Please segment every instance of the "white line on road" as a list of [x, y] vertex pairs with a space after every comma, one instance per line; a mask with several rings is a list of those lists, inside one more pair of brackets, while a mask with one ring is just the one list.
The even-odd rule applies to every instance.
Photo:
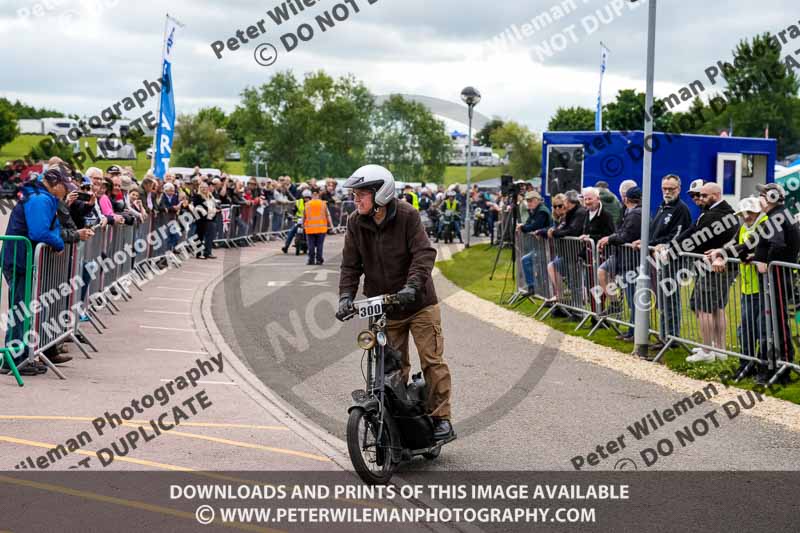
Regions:
[[197, 354], [208, 355], [208, 352], [202, 351], [194, 351], [184, 350], [170, 349], [148, 348], [145, 351], [160, 352], [183, 353], [188, 354]]
[[182, 299], [167, 298], [161, 297], [149, 297], [146, 299], [151, 300], [168, 301], [175, 302], [192, 303], [192, 300]]
[[[238, 386], [238, 384], [234, 382], [228, 382], [208, 381], [204, 381], [200, 380], [202, 381], [198, 381], [195, 383], [202, 384], [210, 384], [225, 385], [229, 385]], [[161, 382], [169, 382], [174, 380], [168, 379], [160, 379]]]
[[140, 325], [140, 328], [146, 329], [165, 330], [171, 331], [192, 332], [196, 332], [196, 329], [178, 328], [166, 327], [156, 326], [152, 326]]
[[187, 316], [191, 316], [191, 313], [185, 312], [173, 312], [169, 311], [149, 310], [144, 310], [143, 312], [147, 313], [164, 314], [176, 315]]

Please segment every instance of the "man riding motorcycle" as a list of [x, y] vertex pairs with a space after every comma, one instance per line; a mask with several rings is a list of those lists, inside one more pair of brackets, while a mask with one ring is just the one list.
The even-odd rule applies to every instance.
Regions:
[[[453, 224], [455, 233], [460, 243], [463, 243], [460, 225], [460, 204], [456, 197], [455, 191], [451, 190], [446, 193], [446, 198], [442, 203], [443, 213], [453, 213], [454, 217]], [[434, 242], [438, 243], [440, 237], [442, 226], [442, 219], [440, 218], [437, 230], [437, 236]]]
[[411, 368], [409, 358], [409, 332], [413, 335], [428, 390], [427, 406], [434, 421], [434, 439], [446, 439], [454, 434], [450, 419], [451, 378], [448, 366], [444, 360], [440, 309], [431, 274], [437, 253], [431, 245], [417, 211], [411, 204], [395, 199], [395, 180], [388, 170], [378, 165], [367, 165], [357, 169], [342, 187], [352, 189], [357, 210], [348, 217], [341, 267], [337, 318], [342, 321], [354, 312], [353, 301], [358, 289], [360, 277], [364, 275], [364, 293], [367, 297], [397, 293], [403, 306], [401, 310], [391, 309], [387, 314], [387, 333], [390, 344], [402, 353], [402, 370], [407, 383]]

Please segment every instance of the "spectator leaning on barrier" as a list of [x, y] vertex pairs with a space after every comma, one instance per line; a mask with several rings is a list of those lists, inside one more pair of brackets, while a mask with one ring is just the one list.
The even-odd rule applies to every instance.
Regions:
[[[774, 321], [776, 325], [773, 335], [775, 344], [773, 353], [763, 356], [768, 362], [768, 368], [760, 370], [755, 380], [761, 384], [769, 382], [777, 368], [776, 358], [780, 357], [785, 361], [790, 362], [794, 361], [794, 349], [789, 322], [789, 300], [793, 298], [792, 276], [791, 269], [786, 267], [774, 267], [768, 270], [768, 263], [775, 261], [791, 263], [797, 263], [800, 250], [800, 230], [795, 219], [785, 205], [786, 192], [779, 184], [756, 185], [759, 196], [760, 204], [767, 217], [757, 232], [758, 237], [754, 252], [753, 261], [760, 275], [769, 272], [770, 296], [774, 301], [776, 311]], [[785, 384], [789, 382], [789, 372], [780, 375], [776, 381]], [[740, 244], [735, 250], [741, 255], [747, 252]]]
[[327, 208], [327, 204], [320, 199], [320, 192], [318, 188], [312, 188], [311, 191], [312, 198], [305, 207], [302, 221], [304, 232], [306, 236], [308, 249], [307, 265], [323, 265], [324, 261], [323, 252], [324, 240], [328, 230], [332, 225], [330, 214]]
[[[634, 297], [635, 291], [635, 274], [638, 263], [638, 256], [633, 249], [621, 248], [625, 244], [632, 243], [637, 240], [641, 233], [642, 211], [641, 206], [642, 192], [639, 187], [634, 186], [627, 189], [624, 194], [625, 213], [621, 226], [610, 236], [602, 238], [598, 243], [598, 251], [602, 252], [609, 245], [618, 247], [614, 252], [605, 254], [606, 260], [598, 267], [598, 275], [600, 286], [610, 300], [608, 306], [601, 316], [621, 313], [622, 307], [618, 290], [610, 291], [609, 286], [610, 279], [618, 275], [622, 275], [625, 292], [632, 319], [635, 315]], [[618, 335], [617, 339], [632, 343], [635, 329], [631, 326], [626, 333]]]
[[[766, 365], [766, 313], [765, 296], [762, 292], [757, 267], [750, 263], [758, 237], [758, 228], [768, 219], [767, 215], [761, 213], [761, 206], [758, 198], [751, 197], [741, 200], [737, 214], [742, 217], [743, 223], [740, 228], [737, 241], [729, 244], [723, 249], [716, 249], [706, 252], [712, 262], [712, 269], [716, 272], [725, 272], [727, 268], [727, 250], [733, 250], [734, 255], [740, 256], [742, 261], [739, 267], [739, 276], [741, 291], [740, 305], [741, 313], [741, 323], [736, 332], [742, 348], [742, 354], [751, 357], [760, 356]], [[740, 359], [737, 380], [756, 371], [747, 359]]]
[[[525, 224], [518, 224], [516, 229], [518, 233], [529, 234], [533, 234], [538, 231], [548, 228], [552, 223], [552, 218], [550, 212], [543, 203], [541, 195], [537, 192], [533, 191], [525, 194], [525, 201], [528, 212], [528, 217]], [[537, 258], [535, 249], [534, 249], [522, 256], [521, 261], [523, 272], [526, 282], [526, 296], [533, 295], [535, 291], [535, 285], [534, 262]]]
[[601, 202], [598, 189], [591, 187], [582, 189], [583, 197], [583, 201], [586, 213], [581, 237], [585, 240], [591, 239], [595, 243], [601, 239], [614, 233], [616, 227], [612, 216], [604, 208]]
[[621, 224], [622, 216], [622, 205], [619, 199], [609, 190], [609, 184], [605, 181], [598, 181], [595, 185], [602, 203], [605, 211], [610, 214], [614, 222], [615, 228]]
[[[720, 248], [735, 238], [739, 230], [739, 221], [730, 205], [722, 199], [722, 188], [716, 183], [706, 183], [701, 189], [700, 198], [705, 208], [695, 223], [676, 237], [673, 245], [678, 247], [677, 252], [690, 252], [701, 254], [716, 248]], [[726, 345], [725, 338], [727, 319], [725, 313], [731, 286], [735, 278], [735, 271], [729, 265], [725, 272], [709, 272], [703, 267], [698, 273], [691, 302], [692, 308], [697, 314], [703, 343], [707, 346], [724, 350]], [[728, 358], [726, 354], [712, 350], [710, 352], [698, 347], [693, 350], [694, 354], [687, 357], [686, 362], [709, 362], [715, 359], [724, 360]]]
[[[580, 237], [583, 233], [584, 222], [586, 217], [586, 210], [581, 206], [578, 192], [573, 189], [564, 193], [564, 202], [563, 220], [558, 226], [547, 230], [547, 237], [553, 239], [560, 239], [566, 237]], [[564, 258], [557, 256], [549, 263], [547, 268], [550, 281], [553, 288], [553, 297], [545, 301], [546, 304], [551, 305], [561, 296], [561, 273], [565, 271]]]
[[158, 208], [155, 200], [156, 180], [150, 177], [145, 177], [141, 184], [140, 195], [143, 206], [148, 215]]
[[[680, 199], [681, 183], [680, 177], [674, 174], [668, 174], [662, 178], [662, 190], [663, 202], [659, 208], [650, 226], [650, 245], [654, 247], [666, 246], [684, 230], [691, 225], [691, 214], [687, 205]], [[664, 345], [668, 335], [680, 336], [680, 318], [681, 314], [680, 291], [676, 290], [667, 291], [664, 287], [658, 287], [659, 295], [657, 299], [659, 306], [662, 338], [650, 348], [654, 350], [660, 350]], [[666, 258], [660, 261], [668, 273], [677, 272], [677, 261], [668, 259], [666, 254], [656, 254], [657, 257]], [[640, 240], [634, 241], [634, 247], [638, 249], [640, 245]], [[656, 280], [655, 275], [652, 279]]]
[[[44, 243], [59, 252], [63, 251], [64, 246], [58, 214], [58, 202], [66, 196], [66, 185], [69, 179], [59, 167], [55, 166], [47, 170], [43, 175], [41, 181], [29, 181], [22, 186], [22, 197], [11, 212], [6, 232], [6, 236], [21, 236], [30, 239], [33, 251], [39, 243]], [[12, 311], [25, 299], [25, 289], [27, 249], [20, 241], [4, 242], [3, 251], [3, 275], [8, 285], [9, 322], [7, 328], [5, 343], [6, 347], [12, 347], [12, 341], [24, 342], [24, 321], [12, 319]], [[22, 368], [21, 373], [25, 375], [34, 375], [46, 372], [47, 367], [40, 363], [35, 363]], [[27, 352], [15, 353], [14, 360], [17, 365], [21, 364], [28, 356]]]
[[305, 208], [307, 202], [311, 200], [312, 194], [309, 189], [304, 189], [302, 192], [302, 197], [295, 201], [295, 205], [294, 224], [288, 233], [283, 247], [281, 248], [284, 254], [288, 253], [289, 248], [298, 231], [301, 226]]

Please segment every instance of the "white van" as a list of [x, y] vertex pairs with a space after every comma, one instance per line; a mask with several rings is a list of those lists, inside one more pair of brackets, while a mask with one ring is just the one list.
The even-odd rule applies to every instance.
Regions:
[[53, 134], [57, 136], [63, 135], [67, 136], [69, 132], [72, 128], [78, 128], [78, 122], [68, 118], [47, 118], [42, 119], [43, 129], [43, 134], [48, 135]]

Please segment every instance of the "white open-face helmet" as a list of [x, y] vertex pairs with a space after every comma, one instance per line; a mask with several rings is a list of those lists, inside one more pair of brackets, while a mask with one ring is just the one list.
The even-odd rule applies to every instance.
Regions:
[[374, 203], [378, 206], [385, 206], [395, 198], [395, 182], [393, 176], [390, 171], [380, 165], [371, 164], [360, 167], [346, 180], [342, 188], [359, 189], [370, 189], [374, 191]]

